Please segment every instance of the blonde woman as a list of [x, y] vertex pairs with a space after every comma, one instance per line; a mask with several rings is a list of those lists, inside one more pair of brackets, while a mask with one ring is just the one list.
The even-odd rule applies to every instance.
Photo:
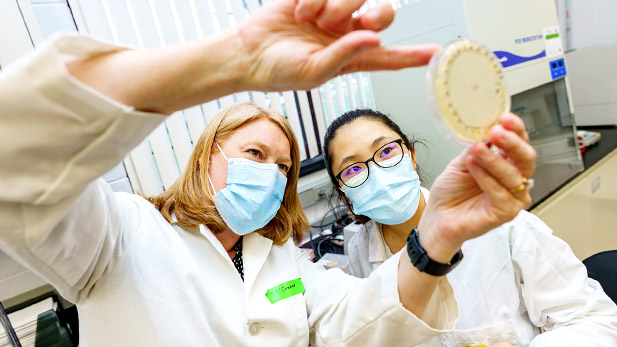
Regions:
[[[417, 270], [405, 252], [395, 255], [365, 281], [317, 266], [293, 245], [292, 236], [298, 236], [308, 228], [295, 191], [299, 165], [297, 143], [281, 114], [245, 103], [225, 110], [209, 123], [182, 176], [165, 194], [147, 200], [137, 195], [113, 193], [105, 182], [97, 178], [117, 164], [172, 112], [238, 91], [312, 88], [338, 74], [351, 71], [406, 67], [425, 64], [435, 47], [381, 47], [376, 32], [390, 25], [393, 9], [385, 3], [358, 17], [351, 17], [364, 1], [310, 1], [276, 0], [235, 29], [183, 45], [141, 52], [84, 38], [61, 37], [27, 59], [3, 71], [0, 80], [0, 139], [0, 248], [53, 285], [64, 297], [78, 305], [81, 343], [90, 346], [307, 346], [311, 337], [313, 345], [410, 346], [452, 329], [459, 313], [448, 280]], [[488, 231], [482, 226], [446, 234], [437, 222], [434, 228], [425, 228], [423, 248], [430, 257], [447, 267], [463, 241]], [[506, 198], [490, 223], [504, 222], [523, 205], [520, 200]]]

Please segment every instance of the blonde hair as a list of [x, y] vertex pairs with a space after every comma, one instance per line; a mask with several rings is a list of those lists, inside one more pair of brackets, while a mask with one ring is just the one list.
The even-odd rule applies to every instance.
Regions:
[[251, 103], [246, 102], [234, 105], [223, 110], [207, 125], [196, 144], [189, 161], [182, 175], [164, 192], [157, 196], [147, 198], [157, 208], [167, 221], [171, 223], [171, 214], [175, 213], [178, 224], [186, 228], [194, 228], [203, 223], [215, 233], [223, 231], [227, 226], [216, 209], [212, 193], [209, 188], [208, 175], [209, 162], [214, 141], [221, 144], [238, 128], [260, 118], [265, 117], [277, 124], [285, 134], [290, 144], [292, 165], [287, 175], [287, 183], [282, 203], [275, 217], [264, 227], [256, 231], [263, 236], [272, 240], [275, 245], [283, 245], [291, 235], [296, 242], [300, 241], [304, 232], [309, 231], [310, 226], [301, 205], [297, 192], [297, 184], [299, 176], [300, 162], [299, 147], [293, 131], [284, 116], [273, 110], [260, 107]]

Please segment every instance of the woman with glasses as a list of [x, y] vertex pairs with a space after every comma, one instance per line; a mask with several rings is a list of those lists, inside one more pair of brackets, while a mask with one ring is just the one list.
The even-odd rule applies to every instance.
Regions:
[[[478, 143], [453, 160], [433, 184], [431, 193], [420, 185], [415, 145], [388, 116], [374, 110], [356, 110], [344, 114], [333, 121], [327, 131], [324, 146], [326, 167], [338, 195], [354, 213], [357, 223], [364, 223], [365, 232], [356, 233], [349, 242], [350, 270], [357, 277], [367, 277], [388, 259], [401, 252], [408, 253], [417, 270], [437, 276], [446, 274], [453, 287], [459, 305], [460, 317], [454, 331], [431, 339], [421, 346], [480, 346], [506, 342], [516, 346], [617, 346], [617, 308], [595, 280], [589, 279], [585, 268], [563, 241], [551, 235], [551, 231], [540, 219], [525, 211], [512, 211], [513, 206], [527, 206], [530, 202], [528, 177], [533, 174], [535, 154], [520, 118], [508, 113], [501, 118], [501, 125], [491, 129], [491, 142], [501, 149], [495, 154], [484, 144]], [[466, 230], [467, 239], [457, 238], [460, 251], [449, 262], [432, 258], [435, 246], [453, 244], [448, 236], [454, 231], [463, 235]], [[509, 207], [512, 220], [504, 224], [493, 222], [494, 215]], [[474, 232], [490, 226], [492, 231], [473, 239]], [[453, 269], [451, 264], [459, 261], [460, 265]], [[519, 201], [520, 205], [512, 204], [512, 200]]]

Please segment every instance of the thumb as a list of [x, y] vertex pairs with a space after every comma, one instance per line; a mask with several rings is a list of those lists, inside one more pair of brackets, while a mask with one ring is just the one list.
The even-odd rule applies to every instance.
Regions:
[[471, 153], [471, 149], [469, 148], [465, 148], [458, 156], [451, 160], [447, 166], [448, 166], [459, 169], [459, 170], [464, 171], [467, 169], [466, 159], [469, 154]]
[[314, 66], [320, 74], [329, 76], [338, 75], [342, 68], [357, 56], [368, 49], [380, 46], [380, 39], [377, 33], [369, 30], [358, 30], [349, 33], [336, 40], [314, 55]]

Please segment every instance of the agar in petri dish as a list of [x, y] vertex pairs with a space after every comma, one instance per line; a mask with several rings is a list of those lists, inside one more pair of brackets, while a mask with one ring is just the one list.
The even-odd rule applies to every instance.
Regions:
[[436, 122], [448, 138], [468, 147], [476, 142], [489, 140], [491, 127], [498, 124], [502, 114], [509, 111], [510, 103], [510, 98], [507, 92], [502, 66], [497, 57], [483, 45], [468, 39], [464, 39], [449, 43], [434, 55], [429, 64], [426, 77], [428, 98], [431, 109]]

